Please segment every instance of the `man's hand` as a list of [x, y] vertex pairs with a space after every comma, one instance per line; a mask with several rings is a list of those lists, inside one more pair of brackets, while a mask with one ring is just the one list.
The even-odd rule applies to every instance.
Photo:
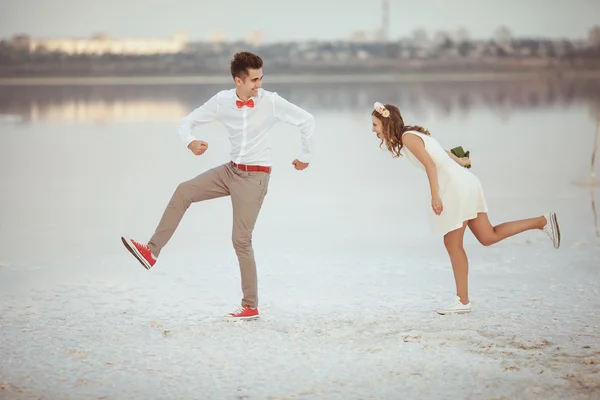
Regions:
[[297, 159], [295, 159], [292, 163], [294, 166], [296, 170], [303, 170], [308, 167], [309, 163], [304, 163], [300, 161]]
[[190, 142], [188, 146], [188, 150], [189, 149], [196, 155], [201, 155], [206, 151], [208, 147], [208, 143], [203, 141], [197, 140], [193, 140], [195, 141]]

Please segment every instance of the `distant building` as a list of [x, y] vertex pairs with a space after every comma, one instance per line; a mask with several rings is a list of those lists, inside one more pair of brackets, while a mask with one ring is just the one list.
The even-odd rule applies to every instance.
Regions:
[[594, 26], [589, 32], [589, 43], [593, 46], [600, 46], [600, 26]]
[[213, 31], [210, 36], [210, 42], [214, 44], [222, 44], [227, 42], [228, 37], [227, 33], [223, 30], [222, 29], [218, 29], [218, 30]]
[[351, 33], [350, 36], [349, 41], [355, 43], [363, 43], [367, 42], [367, 34], [365, 31], [359, 30]]
[[256, 47], [262, 45], [264, 39], [264, 35], [262, 30], [255, 30], [248, 32], [246, 38], [246, 43], [250, 44]]
[[72, 55], [75, 54], [87, 54], [92, 55], [109, 54], [132, 55], [175, 54], [184, 51], [188, 42], [187, 36], [183, 34], [177, 34], [168, 39], [143, 38], [137, 39], [111, 39], [105, 35], [99, 34], [87, 39], [59, 39], [61, 38], [38, 40], [29, 39], [29, 52], [43, 50], [50, 52], [60, 52]]

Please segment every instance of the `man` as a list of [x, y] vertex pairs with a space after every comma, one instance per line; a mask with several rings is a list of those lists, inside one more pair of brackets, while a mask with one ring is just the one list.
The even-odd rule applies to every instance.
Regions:
[[263, 60], [252, 52], [238, 52], [231, 61], [230, 69], [236, 88], [221, 91], [181, 120], [178, 129], [178, 133], [191, 152], [200, 157], [208, 148], [208, 143], [194, 138], [192, 131], [194, 127], [216, 120], [220, 121], [228, 131], [231, 146], [230, 157], [231, 161], [203, 173], [192, 179], [179, 184], [165, 210], [152, 238], [145, 245], [125, 236], [121, 238], [124, 245], [147, 270], [151, 269], [155, 264], [162, 248], [167, 244], [191, 203], [227, 196], [231, 196], [233, 212], [233, 226], [232, 241], [239, 262], [243, 295], [240, 307], [224, 317], [229, 320], [259, 319], [257, 287], [257, 274], [252, 242], [252, 233], [268, 187], [271, 170], [270, 151], [267, 141], [271, 128], [279, 121], [287, 122], [300, 128], [302, 139], [300, 155], [292, 163], [296, 170], [303, 170], [308, 167], [313, 150], [314, 117], [304, 110], [282, 98], [276, 93], [261, 89]]

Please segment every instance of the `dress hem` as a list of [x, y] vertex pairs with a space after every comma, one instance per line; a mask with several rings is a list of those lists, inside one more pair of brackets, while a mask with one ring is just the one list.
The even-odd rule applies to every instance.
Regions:
[[458, 224], [452, 228], [451, 229], [442, 231], [444, 233], [440, 233], [439, 231], [436, 232], [437, 234], [446, 235], [446, 234], [462, 227], [465, 221], [468, 221], [477, 218], [478, 214], [481, 213], [487, 213], [488, 209], [487, 208], [481, 211], [477, 211], [474, 216], [470, 215], [465, 218], [460, 224]]

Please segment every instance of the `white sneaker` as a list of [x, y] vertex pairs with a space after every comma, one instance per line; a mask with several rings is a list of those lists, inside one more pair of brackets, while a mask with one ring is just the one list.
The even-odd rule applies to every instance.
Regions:
[[560, 231], [555, 213], [551, 213], [544, 215], [547, 221], [546, 225], [542, 228], [545, 233], [550, 237], [553, 242], [554, 248], [558, 249], [560, 245]]
[[445, 307], [436, 309], [436, 312], [441, 315], [454, 314], [462, 314], [471, 312], [471, 306], [470, 302], [467, 304], [462, 304], [459, 297], [455, 295], [454, 302]]

